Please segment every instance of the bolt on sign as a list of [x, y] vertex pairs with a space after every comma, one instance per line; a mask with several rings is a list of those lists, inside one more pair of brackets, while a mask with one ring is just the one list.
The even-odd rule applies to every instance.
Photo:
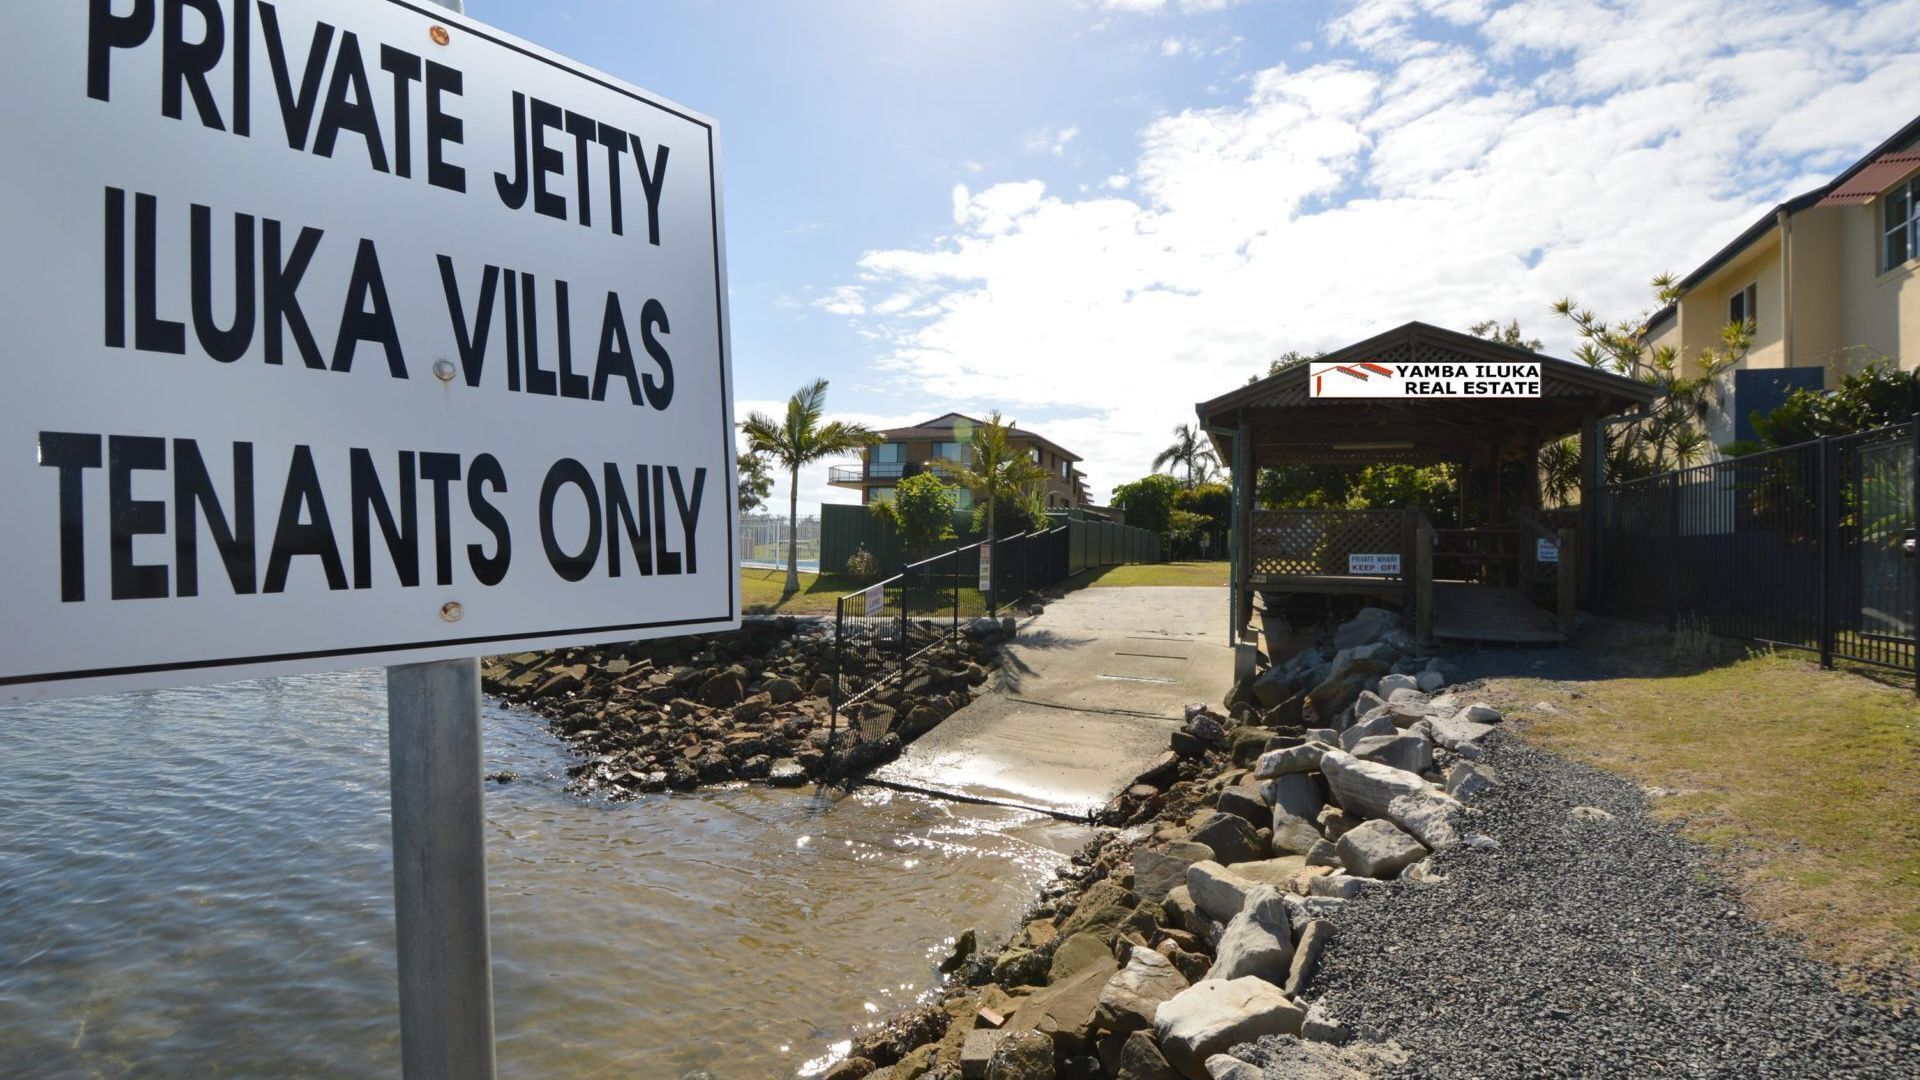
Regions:
[[1540, 396], [1541, 368], [1538, 362], [1501, 363], [1409, 362], [1364, 361], [1348, 363], [1310, 363], [1310, 393], [1313, 398], [1368, 398], [1391, 399], [1433, 398], [1536, 398]]
[[7, 258], [0, 280], [8, 392], [0, 396], [1, 600], [0, 699], [150, 686], [726, 629], [740, 623], [733, 566], [734, 474], [724, 256], [714, 122], [701, 115], [499, 32], [405, 0], [41, 0], [12, 6], [0, 45], [0, 130], [17, 153], [0, 181]]

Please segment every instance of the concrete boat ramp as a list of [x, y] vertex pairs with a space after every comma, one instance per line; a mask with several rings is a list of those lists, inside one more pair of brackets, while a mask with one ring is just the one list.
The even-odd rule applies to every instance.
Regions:
[[882, 785], [961, 799], [1025, 807], [1058, 816], [1084, 818], [1105, 804], [1166, 748], [1188, 702], [1204, 702], [1218, 708], [1232, 681], [1232, 651], [1226, 630], [1225, 588], [1084, 588], [1048, 605], [1044, 614], [1024, 619], [1004, 664], [988, 691], [909, 746], [901, 757], [877, 770], [869, 779]]

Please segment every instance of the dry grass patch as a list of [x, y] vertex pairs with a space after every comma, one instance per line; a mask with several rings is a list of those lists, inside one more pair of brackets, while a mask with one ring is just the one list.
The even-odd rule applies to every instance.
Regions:
[[[1854, 972], [1903, 969], [1910, 978], [1920, 973], [1920, 712], [1910, 691], [1786, 656], [1762, 655], [1704, 664], [1697, 647], [1676, 650], [1664, 642], [1616, 651], [1600, 659], [1630, 674], [1591, 681], [1495, 680], [1498, 696], [1521, 717], [1526, 737], [1557, 752], [1619, 772], [1655, 791], [1655, 816], [1678, 822], [1688, 835], [1728, 854], [1754, 912], [1802, 937], [1815, 952]], [[1528, 707], [1542, 700], [1553, 712]]]

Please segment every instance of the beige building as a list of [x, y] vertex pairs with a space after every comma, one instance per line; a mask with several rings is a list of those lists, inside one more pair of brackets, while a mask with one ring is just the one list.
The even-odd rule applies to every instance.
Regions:
[[1653, 315], [1644, 334], [1651, 345], [1678, 347], [1688, 367], [1706, 350], [1720, 345], [1722, 329], [1735, 320], [1752, 320], [1755, 330], [1749, 354], [1724, 381], [1720, 407], [1710, 419], [1708, 433], [1715, 446], [1752, 437], [1751, 414], [1771, 410], [1796, 388], [1833, 388], [1841, 377], [1882, 356], [1910, 369], [1920, 365], [1920, 153], [1920, 117], [1826, 184], [1776, 206], [1680, 282], [1680, 299]]
[[[943, 461], [959, 465], [967, 464], [973, 431], [982, 421], [953, 412], [909, 427], [879, 431], [885, 442], [864, 451], [861, 464], [830, 467], [829, 484], [862, 490], [862, 504], [890, 499], [899, 480], [927, 471]], [[1083, 459], [1033, 432], [1010, 424], [1007, 433], [1009, 447], [1025, 450], [1047, 475], [1043, 495], [1047, 509], [1090, 508], [1085, 475], [1076, 466]], [[961, 511], [972, 509], [971, 492], [961, 487], [956, 493]]]

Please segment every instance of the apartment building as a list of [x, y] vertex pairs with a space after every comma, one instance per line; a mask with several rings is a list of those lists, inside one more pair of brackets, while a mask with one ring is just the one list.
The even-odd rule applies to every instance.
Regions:
[[1775, 206], [1680, 282], [1680, 298], [1651, 317], [1644, 335], [1651, 345], [1675, 345], [1688, 360], [1720, 344], [1722, 329], [1734, 321], [1751, 320], [1755, 330], [1749, 354], [1724, 381], [1720, 405], [1707, 424], [1714, 445], [1753, 437], [1751, 415], [1772, 410], [1797, 388], [1830, 389], [1843, 376], [1880, 357], [1893, 358], [1903, 369], [1920, 365], [1920, 153], [1920, 118], [1916, 118], [1864, 157], [1820, 187]]
[[[912, 426], [881, 431], [884, 442], [865, 451], [860, 465], [831, 466], [828, 480], [833, 486], [860, 489], [863, 503], [889, 500], [899, 480], [935, 468], [940, 461], [963, 465], [968, 460], [973, 432], [983, 421], [957, 413], [950, 413]], [[1048, 509], [1086, 508], [1090, 503], [1085, 476], [1076, 466], [1083, 459], [1034, 432], [1011, 425], [1007, 440], [1012, 447], [1025, 450], [1046, 473], [1044, 497]], [[963, 488], [956, 492], [961, 510], [972, 509], [972, 493]]]

